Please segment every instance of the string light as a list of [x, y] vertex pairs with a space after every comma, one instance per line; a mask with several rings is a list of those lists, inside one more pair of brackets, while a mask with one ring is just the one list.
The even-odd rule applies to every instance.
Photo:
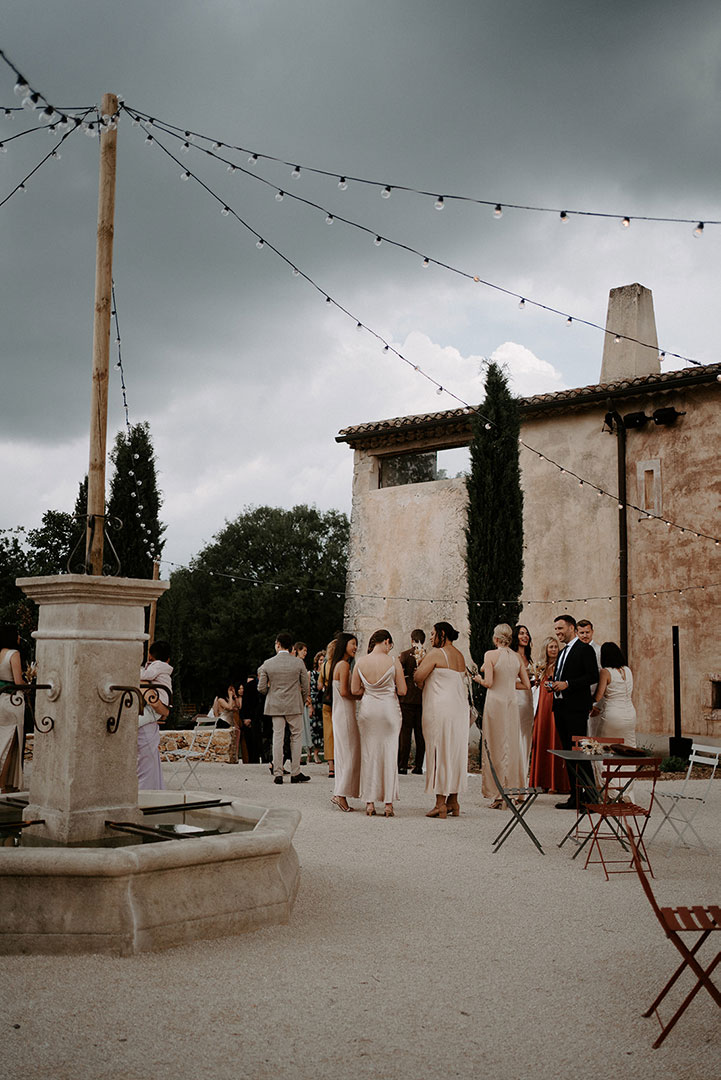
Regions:
[[[379, 600], [388, 602], [425, 603], [436, 605], [455, 605], [467, 601], [456, 597], [401, 596], [380, 593], [359, 592], [355, 588], [342, 590], [330, 585], [311, 586], [295, 581], [278, 581], [274, 579], [260, 579], [256, 576], [244, 575], [238, 569], [211, 570], [203, 566], [182, 564], [165, 559], [159, 559], [160, 563], [171, 568], [171, 572], [180, 570], [195, 574], [203, 573], [239, 584], [246, 584], [255, 588], [262, 585], [277, 591], [284, 589], [290, 590], [297, 594], [307, 593], [322, 597], [329, 593], [340, 599], [356, 601], [365, 600]], [[679, 595], [693, 591], [704, 591], [708, 589], [721, 588], [721, 581], [690, 585], [682, 587], [674, 586], [661, 590], [638, 591], [622, 594], [567, 597], [518, 597], [511, 599], [488, 599], [468, 598], [467, 602], [476, 606], [503, 606], [519, 603], [523, 606], [553, 606], [559, 604], [568, 605], [598, 601], [611, 602], [622, 599], [635, 601], [648, 597]]]
[[564, 210], [560, 212], [560, 219], [561, 223], [565, 224], [569, 221], [568, 213]]
[[[492, 200], [457, 194], [446, 194], [442, 197], [445, 202], [451, 200], [492, 207], [494, 216], [499, 218], [503, 215], [504, 207], [536, 213], [549, 213], [557, 215], [564, 223], [571, 215], [616, 220], [627, 229], [632, 221], [629, 216], [610, 211], [603, 212], [585, 209], [565, 209], [525, 204], [502, 203]], [[389, 197], [392, 189], [439, 200], [435, 193], [408, 185], [391, 185], [386, 182], [364, 177], [352, 176], [337, 169], [330, 170], [303, 164], [303, 170], [316, 175], [332, 178], [340, 177], [345, 181], [351, 180], [355, 183], [362, 184], [379, 189], [383, 197]], [[250, 150], [246, 147], [233, 145], [225, 141], [213, 140], [208, 136], [195, 132], [196, 137], [242, 153], [249, 154], [248, 162], [255, 165], [259, 159], [291, 168], [295, 179], [300, 176], [301, 166], [281, 157]], [[634, 220], [661, 223], [687, 223], [693, 225], [700, 223], [698, 218], [636, 214]], [[182, 133], [183, 129], [166, 121], [157, 121], [170, 133]], [[705, 224], [720, 225], [721, 220], [706, 220]], [[133, 109], [143, 117], [149, 115], [141, 110]], [[185, 132], [186, 140], [190, 136]]]
[[[544, 303], [524, 298], [513, 291], [497, 284], [486, 280], [438, 260], [433, 260], [438, 265], [449, 271], [471, 280], [501, 293], [524, 301], [523, 306], [529, 305], [563, 317], [567, 325], [572, 325], [574, 321], [580, 324], [596, 329], [605, 333], [609, 333], [606, 328], [589, 320], [580, 319]], [[417, 255], [423, 259], [422, 253], [405, 244], [393, 240], [380, 234], [373, 233], [369, 228], [343, 216], [334, 215], [328, 211], [323, 210], [327, 224], [332, 224], [336, 219], [350, 226], [373, 235], [381, 235], [382, 241]], [[703, 366], [701, 362], [682, 354], [674, 352], [668, 352], [668, 356], [694, 365]], [[619, 340], [623, 340], [648, 347], [655, 347], [646, 342], [628, 335], [615, 335]], [[319, 210], [323, 209], [318, 204], [295, 195], [290, 195], [290, 197]], [[272, 186], [266, 179], [255, 174], [245, 173], [261, 182]], [[164, 129], [166, 134], [179, 138], [170, 125]], [[198, 147], [211, 156], [215, 156], [210, 150]], [[174, 156], [164, 147], [169, 156]], [[135, 114], [128, 109], [131, 115]], [[220, 162], [226, 159], [219, 158]]]
[[444, 209], [445, 204], [443, 196], [438, 196], [434, 204], [435, 208], [439, 211]]
[[341, 176], [338, 182], [338, 186], [339, 190], [344, 191], [348, 189], [348, 184], [346, 178]]
[[704, 227], [704, 223], [700, 221], [698, 223], [693, 231], [694, 236], [699, 238], [703, 235]]
[[[407, 364], [434, 385], [437, 393], [446, 393], [457, 401], [469, 411], [477, 411], [459, 396], [443, 386], [396, 349], [391, 347], [380, 335], [368, 327], [363, 327], [382, 343], [384, 352], [392, 351], [397, 357]], [[307, 275], [303, 273], [288, 260], [279, 249], [270, 244], [273, 252], [288, 265], [292, 268], [294, 274], [301, 276], [320, 293], [321, 287]], [[563, 472], [563, 467], [524, 442], [523, 438], [519, 438], [519, 444], [543, 460], [548, 462]], [[358, 320], [344, 306], [332, 299], [328, 293], [322, 292], [326, 302], [333, 302], [338, 309], [354, 320], [357, 326]], [[159, 141], [158, 146], [172, 160], [177, 161], [173, 154]], [[217, 200], [218, 196], [202, 181], [196, 175], [195, 179]], [[247, 229], [253, 231], [251, 227], [234, 212], [235, 219]], [[577, 479], [580, 486], [584, 486], [584, 480], [569, 470], [565, 470]], [[716, 538], [704, 533], [698, 533], [699, 537], [716, 540]], [[264, 242], [256, 232], [258, 248], [263, 246]], [[601, 490], [601, 494], [606, 495], [616, 501], [618, 497]], [[598, 485], [589, 483], [589, 487], [593, 490], [599, 491]], [[640, 509], [627, 502], [626, 505], [635, 510]], [[684, 531], [682, 527], [672, 523], [675, 527]], [[655, 516], [649, 514], [647, 519], [651, 519]]]

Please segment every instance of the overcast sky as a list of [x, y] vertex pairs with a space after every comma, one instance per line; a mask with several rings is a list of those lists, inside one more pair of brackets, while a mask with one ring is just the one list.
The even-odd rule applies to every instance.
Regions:
[[[720, 170], [721, 10], [716, 2], [537, 2], [521, 0], [202, 0], [62, 0], [3, 3], [0, 45], [34, 87], [60, 107], [96, 105], [107, 90], [159, 119], [305, 167], [295, 179], [287, 166], [236, 154], [232, 160], [272, 182], [270, 188], [168, 138], [162, 140], [222, 201], [204, 191], [124, 116], [119, 129], [114, 273], [130, 419], [150, 421], [167, 524], [166, 559], [183, 564], [247, 505], [308, 503], [350, 511], [352, 451], [333, 441], [339, 429], [356, 423], [458, 405], [356, 327], [359, 320], [467, 402], [482, 399], [482, 358], [503, 359], [518, 393], [529, 394], [598, 382], [604, 336], [506, 297], [372, 237], [376, 233], [546, 305], [604, 325], [609, 288], [638, 281], [653, 290], [660, 347], [709, 363], [718, 361], [718, 283], [721, 225], [694, 238], [692, 225], [637, 222], [641, 215], [721, 220]], [[5, 467], [0, 527], [35, 526], [46, 508], [71, 509], [87, 463], [96, 214], [98, 142], [78, 132], [0, 211], [2, 366], [0, 449]], [[400, 191], [381, 199], [383, 184], [496, 201], [631, 215], [630, 229], [614, 220], [508, 210], [497, 220], [489, 207], [449, 201], [440, 213], [429, 198]], [[0, 200], [49, 151], [53, 138], [41, 132], [11, 142], [0, 158]], [[319, 293], [233, 218], [218, 212], [223, 202], [319, 285]], [[109, 443], [125, 421], [118, 373], [111, 368]], [[17, 105], [12, 72], [0, 62], [0, 107]], [[0, 141], [31, 125], [31, 116], [0, 117]], [[352, 218], [372, 233], [325, 221], [326, 211]], [[380, 186], [337, 186], [340, 175], [378, 180]], [[323, 212], [291, 200], [291, 192], [321, 205]], [[326, 294], [353, 314], [351, 319], [324, 300]], [[329, 170], [334, 177], [312, 176], [307, 167]]]

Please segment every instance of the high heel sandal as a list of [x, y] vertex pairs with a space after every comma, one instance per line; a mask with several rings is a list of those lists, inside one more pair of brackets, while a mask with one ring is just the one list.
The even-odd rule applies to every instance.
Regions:
[[366, 804], [366, 816], [376, 816], [376, 810], [374, 804]]
[[331, 798], [331, 802], [338, 807], [341, 811], [346, 812], [352, 812], [353, 808], [346, 803], [345, 805], [340, 801], [342, 797], [340, 796], [334, 796]]
[[445, 804], [434, 806], [431, 810], [427, 812], [425, 816], [433, 818], [438, 817], [444, 820], [447, 816], [447, 808]]
[[494, 810], [500, 810], [504, 808], [504, 804], [502, 799], [497, 799], [488, 804], [488, 808]]
[[384, 816], [387, 818], [394, 817], [394, 810], [392, 805], [384, 807]]

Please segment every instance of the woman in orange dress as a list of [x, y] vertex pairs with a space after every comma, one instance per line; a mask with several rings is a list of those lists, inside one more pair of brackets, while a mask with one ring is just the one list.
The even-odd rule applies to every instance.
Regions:
[[559, 654], [559, 642], [555, 636], [548, 636], [542, 645], [544, 669], [539, 676], [540, 689], [533, 730], [530, 775], [529, 782], [531, 786], [543, 788], [553, 793], [566, 794], [570, 792], [567, 774], [563, 760], [552, 754], [548, 753], [548, 749], [562, 749], [561, 743], [556, 730], [553, 714], [553, 692], [547, 689], [547, 683], [552, 680], [556, 662]]

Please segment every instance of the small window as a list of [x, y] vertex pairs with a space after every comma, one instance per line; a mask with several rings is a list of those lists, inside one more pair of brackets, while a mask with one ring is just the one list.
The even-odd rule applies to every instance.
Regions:
[[437, 455], [437, 479], [455, 479], [467, 477], [470, 472], [470, 446], [464, 446], [450, 449], [440, 450]]
[[379, 487], [383, 488], [397, 486], [429, 482], [437, 479], [437, 470], [436, 451], [421, 453], [405, 454], [380, 458], [380, 470]]
[[650, 460], [637, 462], [637, 485], [639, 505], [643, 511], [659, 516], [662, 512], [661, 472], [659, 459]]

